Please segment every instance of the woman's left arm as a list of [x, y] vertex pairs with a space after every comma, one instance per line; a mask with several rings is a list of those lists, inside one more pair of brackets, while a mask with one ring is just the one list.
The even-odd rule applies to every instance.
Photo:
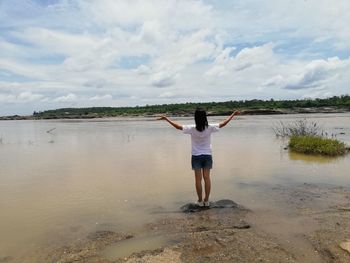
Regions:
[[179, 130], [183, 130], [183, 126], [171, 120], [167, 117], [164, 115], [160, 116], [162, 117], [157, 118], [157, 120], [165, 120], [175, 128]]
[[241, 111], [237, 110], [231, 114], [228, 118], [220, 123], [219, 124], [219, 128], [221, 128], [227, 125], [232, 119], [235, 115], [237, 115], [241, 114]]

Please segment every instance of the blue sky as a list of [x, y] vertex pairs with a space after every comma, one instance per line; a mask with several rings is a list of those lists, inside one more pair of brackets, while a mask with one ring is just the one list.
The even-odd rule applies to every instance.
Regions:
[[0, 115], [29, 114], [35, 111], [65, 107], [110, 106], [128, 106], [182, 102], [221, 101], [259, 98], [264, 99], [285, 99], [325, 97], [350, 93], [350, 18], [348, 14], [350, 4], [349, 0], [238, 0], [232, 1], [192, 0], [0, 0]]

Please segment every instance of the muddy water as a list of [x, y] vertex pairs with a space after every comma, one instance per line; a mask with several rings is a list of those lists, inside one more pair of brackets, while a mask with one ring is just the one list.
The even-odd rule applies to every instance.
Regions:
[[[140, 226], [162, 216], [162, 213], [177, 210], [183, 203], [195, 200], [192, 172], [190, 168], [190, 138], [162, 122], [145, 119], [101, 119], [78, 121], [8, 121], [0, 122], [0, 258], [8, 256], [14, 258], [46, 247], [58, 245], [83, 236], [92, 231], [108, 229], [122, 232], [131, 231], [135, 232]], [[306, 117], [319, 123], [327, 132], [350, 144], [350, 114], [317, 114], [311, 115], [265, 116], [241, 116], [212, 137], [214, 165], [212, 172], [212, 200], [228, 198], [255, 210], [273, 209], [283, 214], [283, 207], [272, 201], [274, 194], [261, 192], [261, 186], [268, 184], [279, 185], [299, 183], [326, 183], [349, 186], [348, 173], [350, 167], [349, 156], [335, 159], [311, 157], [290, 153], [283, 149], [287, 143], [275, 138], [272, 126], [281, 120], [287, 122]], [[180, 118], [179, 123], [192, 123], [192, 119]], [[220, 117], [210, 118], [211, 122], [221, 121]]]

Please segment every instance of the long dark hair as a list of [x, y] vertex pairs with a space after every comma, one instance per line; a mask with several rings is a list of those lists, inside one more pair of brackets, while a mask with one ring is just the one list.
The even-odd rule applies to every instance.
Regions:
[[195, 112], [194, 116], [196, 125], [196, 129], [201, 132], [206, 128], [208, 127], [208, 123], [206, 113], [206, 111], [202, 109], [197, 109]]

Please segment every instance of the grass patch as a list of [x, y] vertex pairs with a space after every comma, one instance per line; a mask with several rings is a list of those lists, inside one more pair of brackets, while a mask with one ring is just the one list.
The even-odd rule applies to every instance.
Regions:
[[303, 136], [294, 135], [290, 137], [289, 148], [293, 151], [301, 153], [310, 154], [320, 155], [335, 156], [344, 155], [347, 151], [346, 144], [335, 139], [326, 138], [319, 136], [307, 135]]

